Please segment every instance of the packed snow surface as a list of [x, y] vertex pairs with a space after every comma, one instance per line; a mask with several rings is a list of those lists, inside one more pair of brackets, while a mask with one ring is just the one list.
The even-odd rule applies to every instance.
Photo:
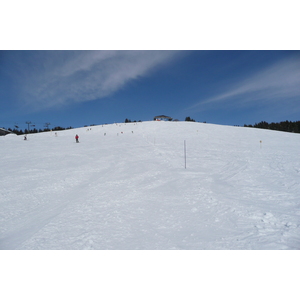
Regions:
[[[190, 122], [150, 122], [102, 125], [56, 132], [47, 132], [29, 135], [26, 142], [23, 136], [8, 135], [0, 137], [0, 170], [1, 174], [0, 189], [0, 249], [197, 249], [300, 249], [300, 163], [299, 159], [300, 135], [296, 134], [249, 128], [225, 126]], [[75, 142], [75, 134], [79, 134], [79, 143]]]

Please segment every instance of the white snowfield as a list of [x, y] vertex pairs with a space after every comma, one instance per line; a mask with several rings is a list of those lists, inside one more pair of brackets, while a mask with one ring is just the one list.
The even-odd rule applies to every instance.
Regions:
[[[41, 133], [28, 135], [28, 140], [24, 142], [24, 136], [8, 135], [0, 138], [0, 231], [0, 249], [175, 249], [300, 249], [300, 135], [296, 134], [249, 128], [225, 126], [190, 122], [166, 122], [151, 121], [134, 123], [103, 125], [62, 131]], [[186, 141], [186, 169], [185, 164], [184, 141]], [[79, 134], [79, 143], [75, 143], [75, 134]]]

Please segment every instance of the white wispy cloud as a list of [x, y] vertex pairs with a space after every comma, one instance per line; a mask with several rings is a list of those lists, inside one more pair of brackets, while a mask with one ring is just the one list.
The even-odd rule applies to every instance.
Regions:
[[287, 59], [276, 63], [264, 69], [257, 72], [256, 74], [238, 82], [217, 95], [201, 101], [195, 104], [192, 108], [200, 110], [212, 105], [223, 104], [237, 104], [242, 106], [249, 105], [253, 105], [257, 103], [274, 103], [283, 102], [287, 100], [300, 101], [300, 58], [293, 58], [291, 59]]
[[122, 88], [130, 81], [146, 75], [152, 70], [176, 56], [176, 51], [42, 51], [32, 52], [32, 56], [19, 64], [17, 69], [18, 75], [17, 86], [20, 92], [19, 94], [24, 104], [32, 106], [40, 109], [78, 102], [89, 101], [101, 98], [112, 94]]

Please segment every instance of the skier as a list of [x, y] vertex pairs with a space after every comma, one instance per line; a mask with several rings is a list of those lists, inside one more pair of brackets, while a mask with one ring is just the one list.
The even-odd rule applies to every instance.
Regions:
[[79, 139], [78, 141], [79, 137], [76, 133], [75, 140], [76, 138], [76, 143], [80, 142], [79, 141]]

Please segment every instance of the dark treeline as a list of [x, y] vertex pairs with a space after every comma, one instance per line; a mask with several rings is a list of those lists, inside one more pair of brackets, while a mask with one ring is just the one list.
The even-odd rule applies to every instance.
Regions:
[[188, 122], [195, 122], [195, 120], [191, 118], [189, 116], [185, 118], [185, 121]]
[[[289, 132], [296, 133], [300, 133], [300, 121], [294, 121], [296, 122], [288, 121], [284, 121], [277, 123], [271, 122], [273, 123], [269, 123], [265, 121], [263, 121], [259, 123], [255, 123], [254, 125], [246, 125], [245, 123], [244, 127], [249, 127], [256, 128], [273, 130]], [[12, 128], [7, 128], [7, 131], [8, 130], [18, 135], [19, 135], [44, 132], [51, 131], [59, 131], [71, 129], [74, 127], [68, 127], [66, 128], [58, 126], [51, 129], [47, 128], [43, 129], [38, 129], [34, 128], [29, 130], [28, 132], [28, 129], [23, 130], [18, 128], [10, 129]], [[190, 118], [191, 117], [186, 117], [185, 121], [195, 122], [195, 120]], [[125, 123], [137, 122], [138, 121], [130, 121], [132, 120], [126, 118]], [[141, 122], [140, 119], [138, 122]]]
[[35, 133], [45, 132], [52, 131], [60, 131], [70, 129], [72, 129], [72, 127], [65, 128], [58, 126], [51, 129], [48, 128], [44, 129], [39, 129], [33, 128], [35, 129], [30, 129], [29, 132], [26, 128], [24, 131], [17, 128], [11, 129], [12, 128], [7, 128], [7, 131], [8, 130], [18, 135], [28, 134]]
[[[130, 119], [126, 118], [125, 121], [125, 123], [132, 123], [130, 122], [136, 123], [137, 121], [136, 120], [132, 121]], [[138, 122], [142, 122], [140, 119]]]
[[250, 127], [257, 128], [274, 130], [281, 131], [297, 133], [300, 133], [300, 121], [290, 122], [292, 121], [285, 121], [278, 123], [273, 123], [275, 122], [270, 123], [263, 121], [259, 123], [255, 123], [254, 125], [246, 125], [245, 123], [244, 127]]

